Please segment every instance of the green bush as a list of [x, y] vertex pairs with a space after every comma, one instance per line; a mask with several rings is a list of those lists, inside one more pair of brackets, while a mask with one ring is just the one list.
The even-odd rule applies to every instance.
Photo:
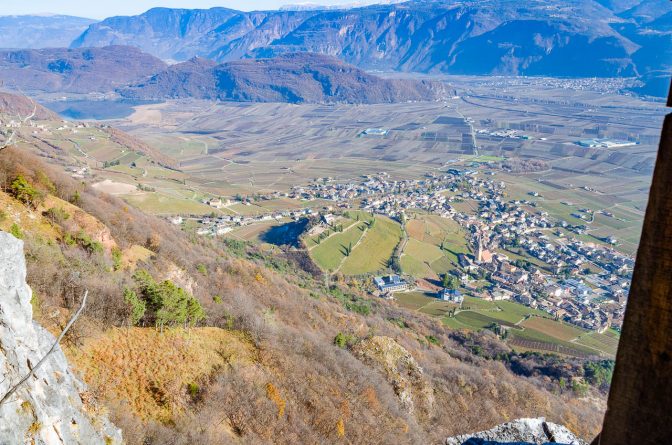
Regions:
[[25, 204], [35, 207], [43, 195], [34, 187], [29, 183], [23, 175], [18, 175], [10, 185], [10, 192], [13, 197]]
[[23, 233], [20, 227], [15, 223], [10, 227], [10, 234], [14, 236], [15, 238], [19, 239], [23, 239]]
[[52, 207], [45, 212], [45, 216], [52, 220], [53, 222], [60, 223], [64, 222], [70, 218], [70, 214], [61, 207]]
[[131, 325], [137, 325], [144, 316], [146, 311], [146, 306], [145, 302], [138, 297], [136, 293], [130, 289], [126, 288], [123, 295], [124, 299], [131, 309], [130, 318]]
[[351, 346], [356, 342], [356, 337], [350, 334], [346, 334], [339, 332], [335, 337], [333, 341], [334, 345], [338, 346], [339, 348], [344, 349], [347, 347]]
[[435, 336], [431, 335], [427, 335], [429, 336], [425, 336], [426, 340], [431, 344], [436, 345], [440, 345], [440, 342]]
[[187, 384], [187, 390], [190, 396], [194, 399], [199, 395], [200, 391], [200, 386], [196, 383], [191, 382]]
[[122, 252], [118, 247], [114, 247], [111, 252], [113, 264], [113, 271], [117, 271], [121, 270], [122, 266]]
[[75, 235], [75, 239], [78, 244], [91, 255], [95, 253], [103, 253], [103, 247], [101, 243], [96, 241], [92, 240], [90, 236], [84, 232], [80, 231]]
[[177, 286], [169, 280], [157, 283], [147, 271], [143, 270], [139, 270], [133, 275], [139, 287], [141, 296], [146, 303], [148, 308], [151, 312], [157, 326], [164, 326], [179, 325], [192, 326], [204, 320], [206, 316], [205, 312], [200, 303], [191, 295], [181, 288]]

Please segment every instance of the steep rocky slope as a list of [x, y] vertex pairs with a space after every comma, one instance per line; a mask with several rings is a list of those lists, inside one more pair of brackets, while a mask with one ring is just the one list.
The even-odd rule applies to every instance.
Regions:
[[271, 59], [261, 59], [230, 62], [219, 65], [205, 59], [195, 59], [173, 66], [144, 82], [119, 90], [122, 96], [138, 99], [194, 98], [214, 100], [226, 100], [260, 102], [318, 103], [331, 102], [366, 103], [384, 103], [427, 100], [435, 100], [448, 95], [448, 88], [439, 82], [383, 79], [365, 72], [330, 56], [303, 53], [287, 55]]
[[[22, 385], [0, 408], [0, 444], [36, 443], [51, 445], [121, 443], [121, 433], [109, 423], [98, 407], [91, 404], [87, 389], [73, 374], [61, 349], [57, 348], [31, 378]], [[32, 320], [31, 291], [26, 282], [26, 265], [23, 252], [23, 243], [7, 233], [0, 232], [0, 373], [0, 394], [4, 395], [30, 371], [47, 352], [55, 341], [54, 337]]]

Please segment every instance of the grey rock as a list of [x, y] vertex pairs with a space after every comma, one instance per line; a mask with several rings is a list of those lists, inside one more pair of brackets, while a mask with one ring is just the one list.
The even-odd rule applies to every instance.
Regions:
[[[122, 444], [121, 432], [84, 400], [87, 388], [72, 372], [61, 349], [57, 347], [55, 351], [27, 382], [0, 407], [0, 445], [10, 445], [28, 443], [51, 445], [72, 444]], [[32, 320], [31, 291], [26, 282], [26, 267], [23, 252], [23, 242], [4, 232], [0, 232], [0, 397], [4, 396], [47, 352], [56, 339], [51, 334]]]
[[578, 438], [570, 431], [564, 427], [553, 423], [547, 422], [542, 418], [525, 419], [525, 418], [502, 424], [497, 426], [489, 430], [471, 434], [457, 436], [446, 439], [445, 444], [448, 445], [523, 445], [532, 444], [537, 445], [555, 443], [555, 444], [576, 445], [587, 445], [584, 441]]

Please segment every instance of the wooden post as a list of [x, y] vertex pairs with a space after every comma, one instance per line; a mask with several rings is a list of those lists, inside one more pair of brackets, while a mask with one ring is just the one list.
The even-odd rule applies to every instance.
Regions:
[[[665, 120], [655, 169], [625, 317], [602, 434], [593, 442], [601, 445], [662, 444], [672, 441], [672, 113]], [[672, 107], [672, 90], [668, 100], [668, 106]]]

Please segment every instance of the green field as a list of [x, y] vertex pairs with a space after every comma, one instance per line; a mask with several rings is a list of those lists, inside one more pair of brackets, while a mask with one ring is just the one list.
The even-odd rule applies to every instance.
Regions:
[[211, 207], [192, 200], [184, 199], [166, 195], [154, 192], [155, 193], [146, 193], [123, 196], [123, 199], [132, 205], [148, 213], [158, 215], [185, 214], [193, 214], [202, 215], [211, 213], [216, 210]]
[[312, 258], [319, 267], [326, 271], [336, 271], [345, 259], [348, 248], [351, 244], [354, 248], [352, 253], [354, 256], [357, 243], [367, 231], [367, 224], [363, 222], [358, 223], [350, 221], [350, 224], [343, 222], [345, 228], [343, 232], [333, 234], [318, 245], [316, 245], [310, 249], [310, 254]]
[[403, 272], [418, 278], [435, 278], [455, 268], [458, 260], [457, 255], [461, 253], [468, 253], [469, 249], [465, 231], [457, 222], [437, 215], [431, 215], [419, 213], [407, 222], [406, 227], [409, 238], [401, 257], [401, 264]]
[[353, 250], [352, 254], [344, 260], [340, 271], [347, 275], [357, 275], [376, 272], [387, 268], [395, 248], [401, 239], [401, 228], [398, 222], [382, 216], [376, 216], [376, 222], [373, 227], [368, 229], [358, 245]]

